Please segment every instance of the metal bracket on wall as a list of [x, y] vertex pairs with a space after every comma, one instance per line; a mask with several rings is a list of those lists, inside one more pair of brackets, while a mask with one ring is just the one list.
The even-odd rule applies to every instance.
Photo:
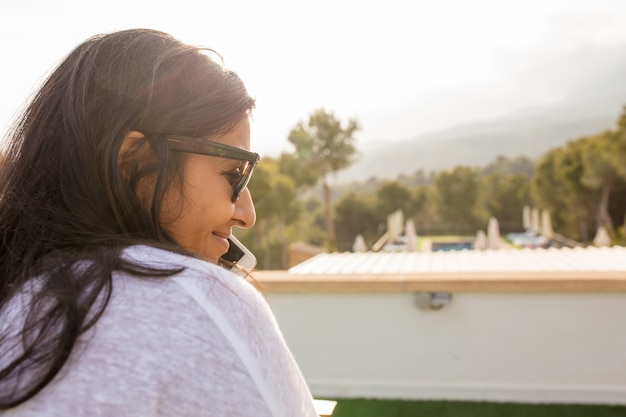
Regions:
[[446, 292], [418, 292], [415, 296], [415, 302], [418, 308], [425, 310], [439, 310], [450, 303], [453, 297], [452, 293]]

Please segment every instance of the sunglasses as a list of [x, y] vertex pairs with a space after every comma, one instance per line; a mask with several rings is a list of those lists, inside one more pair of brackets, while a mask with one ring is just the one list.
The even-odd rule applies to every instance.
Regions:
[[172, 135], [167, 137], [167, 143], [170, 149], [174, 151], [220, 157], [243, 161], [238, 169], [240, 178], [232, 184], [233, 192], [231, 201], [234, 203], [238, 200], [241, 192], [245, 189], [249, 182], [254, 169], [260, 159], [259, 154], [231, 146], [199, 138], [184, 136]]

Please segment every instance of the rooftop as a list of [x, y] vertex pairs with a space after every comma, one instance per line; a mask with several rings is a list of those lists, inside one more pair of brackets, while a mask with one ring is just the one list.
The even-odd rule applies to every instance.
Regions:
[[257, 271], [254, 276], [265, 284], [270, 292], [321, 292], [325, 291], [356, 292], [452, 291], [537, 291], [626, 291], [626, 247], [617, 246], [611, 247], [561, 248], [506, 250], [463, 250], [459, 251], [387, 253], [377, 252], [355, 253], [325, 253], [319, 254], [285, 271]]

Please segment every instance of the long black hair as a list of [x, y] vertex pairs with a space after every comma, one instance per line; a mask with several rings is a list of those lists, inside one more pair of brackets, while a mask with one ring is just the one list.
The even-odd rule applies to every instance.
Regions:
[[[104, 310], [111, 292], [111, 275], [114, 270], [128, 271], [139, 276], [168, 276], [176, 271], [152, 269], [121, 260], [121, 250], [132, 244], [147, 244], [184, 252], [158, 220], [164, 194], [172, 185], [181, 183], [185, 159], [169, 151], [164, 140], [168, 133], [209, 138], [226, 134], [251, 112], [255, 104], [237, 75], [223, 66], [219, 59], [210, 59], [210, 51], [184, 44], [167, 34], [153, 30], [139, 29], [94, 36], [80, 45], [52, 72], [7, 136], [7, 143], [0, 167], [0, 409], [12, 407], [31, 398], [52, 380], [66, 362], [79, 335], [95, 323]], [[129, 131], [138, 131], [146, 136], [120, 158], [120, 148]], [[146, 178], [150, 180], [151, 196], [140, 195], [138, 188]], [[27, 301], [21, 308], [17, 299]]]

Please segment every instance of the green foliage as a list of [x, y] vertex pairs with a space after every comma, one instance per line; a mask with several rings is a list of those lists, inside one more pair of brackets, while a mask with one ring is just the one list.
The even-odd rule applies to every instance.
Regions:
[[342, 197], [335, 205], [335, 221], [337, 237], [338, 251], [350, 251], [357, 235], [362, 234], [369, 248], [375, 242], [378, 237], [378, 225], [380, 222], [380, 217], [375, 214], [376, 200], [373, 196], [353, 192], [349, 192]]
[[[380, 181], [371, 179], [359, 186], [353, 184], [335, 204], [336, 220], [335, 224], [340, 250], [349, 250], [357, 234], [363, 234], [370, 245], [385, 231], [386, 217], [399, 208], [404, 213], [405, 219], [412, 218], [420, 234], [456, 233], [473, 235], [479, 229], [486, 227], [489, 216], [494, 215], [499, 219], [503, 231], [522, 231], [522, 214], [523, 206], [532, 204], [530, 193], [530, 177], [523, 173], [528, 169], [518, 169], [527, 163], [519, 163], [519, 158], [510, 162], [501, 156], [492, 167], [497, 166], [497, 169], [475, 169], [467, 167], [459, 167], [453, 170], [438, 173], [432, 181], [422, 181], [421, 186], [405, 186], [406, 177], [401, 177], [394, 181], [390, 180]], [[366, 220], [365, 212], [369, 214], [373, 211], [374, 219]], [[487, 175], [481, 175], [482, 172], [491, 172]], [[419, 176], [426, 178], [422, 171]]]
[[593, 189], [597, 189], [601, 188], [606, 184], [610, 184], [614, 182], [619, 175], [615, 167], [613, 156], [616, 150], [610, 132], [587, 138], [582, 138], [577, 141], [582, 150], [580, 152], [583, 169], [583, 174], [580, 179], [583, 185]]
[[284, 174], [279, 168], [279, 164], [276, 160], [269, 158], [264, 158], [259, 163], [249, 185], [249, 188], [253, 197], [258, 217], [273, 222], [282, 222], [289, 223], [297, 219], [300, 213], [300, 208], [297, 203], [296, 199], [297, 195], [296, 189], [296, 185], [290, 176]]
[[438, 199], [437, 205], [441, 221], [449, 226], [449, 232], [458, 234], [462, 234], [470, 232], [473, 234], [476, 228], [482, 226], [482, 223], [476, 215], [475, 211], [478, 203], [480, 182], [478, 173], [476, 169], [464, 166], [460, 166], [451, 170], [441, 172], [436, 176], [434, 185]]
[[572, 141], [562, 148], [556, 148], [542, 157], [537, 164], [535, 175], [531, 181], [531, 193], [540, 208], [551, 211], [554, 230], [575, 240], [588, 241], [592, 238], [595, 222], [594, 209], [599, 201], [599, 193], [584, 185], [581, 180], [584, 170], [582, 159], [582, 148], [579, 141]]
[[253, 197], [257, 214], [257, 222], [254, 228], [237, 233], [243, 243], [257, 256], [259, 269], [281, 269], [287, 267], [287, 248], [289, 240], [287, 227], [298, 220], [302, 210], [297, 198], [296, 185], [290, 177], [281, 172], [279, 162], [271, 158], [263, 158], [259, 163], [249, 185], [250, 192]]
[[598, 225], [604, 225], [615, 238], [618, 232], [614, 227], [623, 224], [624, 219], [623, 190], [626, 186], [624, 165], [626, 145], [622, 140], [624, 133], [621, 127], [616, 131], [607, 131], [593, 136], [580, 138], [569, 142], [563, 147], [555, 149], [544, 156], [537, 165], [537, 170], [531, 186], [533, 196], [543, 208], [549, 209], [553, 215], [554, 228], [561, 233], [580, 241], [587, 242], [592, 240]]
[[412, 199], [412, 207], [410, 212], [415, 224], [419, 228], [420, 232], [434, 230], [435, 225], [439, 222], [439, 216], [437, 206], [437, 198], [436, 191], [432, 185], [421, 185], [413, 188]]
[[296, 228], [295, 235], [297, 236], [297, 240], [305, 241], [313, 245], [322, 246], [326, 240], [325, 225], [325, 215], [324, 204], [321, 198], [315, 197], [310, 197], [302, 202], [303, 210], [307, 215], [302, 217], [295, 226]]
[[402, 211], [407, 218], [413, 215], [412, 211], [413, 207], [411, 190], [405, 186], [396, 181], [387, 181], [378, 188], [376, 195], [376, 213], [380, 219], [386, 219], [388, 215], [399, 209]]
[[494, 161], [490, 163], [481, 170], [481, 175], [500, 174], [521, 174], [527, 177], [532, 177], [534, 173], [534, 162], [530, 159], [524, 156], [520, 156], [512, 159], [504, 156], [498, 156]]
[[604, 225], [610, 234], [614, 232], [613, 222], [608, 212], [610, 193], [616, 182], [620, 179], [620, 175], [614, 163], [617, 162], [614, 156], [617, 152], [617, 148], [610, 132], [604, 133], [585, 140], [581, 140], [581, 145], [583, 149], [581, 153], [583, 168], [583, 174], [581, 178], [581, 183], [593, 189], [601, 191], [601, 198], [597, 213], [598, 223]]
[[328, 112], [323, 109], [318, 109], [311, 114], [307, 123], [300, 122], [290, 132], [288, 140], [295, 148], [297, 157], [300, 162], [317, 173], [318, 179], [324, 180], [328, 174], [344, 169], [352, 163], [356, 154], [355, 140], [353, 136], [359, 128], [356, 119], [350, 119], [344, 128], [332, 112]]
[[423, 185], [429, 185], [433, 184], [436, 172], [426, 173], [423, 169], [419, 169], [410, 175], [403, 174], [399, 176], [397, 180], [402, 184], [408, 187], [417, 187]]
[[311, 114], [307, 123], [299, 122], [291, 131], [288, 138], [289, 142], [295, 147], [296, 158], [301, 164], [303, 169], [316, 173], [316, 178], [322, 182], [324, 193], [325, 217], [327, 236], [326, 247], [331, 250], [336, 249], [336, 242], [334, 226], [332, 219], [331, 192], [327, 182], [327, 176], [349, 166], [354, 160], [356, 153], [355, 140], [354, 135], [359, 128], [356, 119], [350, 119], [344, 128], [341, 123], [332, 112], [328, 112], [323, 109], [318, 109]]
[[611, 134], [611, 138], [614, 144], [613, 164], [622, 177], [626, 179], [626, 105], [624, 107], [617, 123], [617, 127], [616, 131], [609, 133]]
[[278, 161], [279, 171], [292, 179], [297, 188], [309, 187], [315, 185], [318, 180], [317, 172], [313, 169], [303, 165], [300, 159], [294, 153], [282, 153]]
[[481, 178], [480, 183], [480, 197], [481, 205], [483, 210], [480, 219], [486, 224], [490, 216], [496, 217], [499, 222], [501, 233], [507, 233], [514, 232], [523, 230], [522, 218], [521, 214], [525, 205], [532, 206], [532, 202], [530, 194], [530, 176], [521, 173], [511, 174], [502, 174], [494, 172]]
[[[358, 127], [355, 121], [350, 121], [344, 129], [333, 115], [322, 110], [313, 113], [307, 124], [299, 123], [291, 132], [289, 140], [296, 148], [296, 153], [285, 153], [277, 160], [263, 159], [250, 185], [255, 201], [259, 220], [254, 232], [244, 232], [261, 260], [260, 267], [284, 268], [286, 248], [289, 242], [302, 241], [315, 245], [329, 244], [328, 230], [336, 229], [337, 245], [329, 249], [350, 250], [357, 234], [362, 234], [370, 246], [385, 232], [386, 216], [398, 209], [414, 221], [419, 234], [439, 234], [446, 233], [472, 235], [479, 229], [485, 230], [489, 216], [495, 216], [499, 221], [503, 233], [522, 230], [522, 208], [527, 205], [549, 210], [554, 230], [558, 233], [582, 242], [592, 241], [598, 224], [611, 224], [615, 226], [613, 239], [626, 244], [626, 231], [623, 226], [626, 207], [626, 106], [615, 129], [570, 141], [565, 145], [549, 151], [535, 163], [524, 157], [509, 158], [500, 156], [484, 167], [459, 166], [449, 171], [426, 173], [421, 169], [410, 175], [402, 175], [394, 180], [371, 178], [365, 182], [333, 185], [332, 196], [325, 178], [332, 170], [347, 166], [356, 153], [352, 136]], [[335, 221], [328, 224], [330, 211], [334, 211]]]

